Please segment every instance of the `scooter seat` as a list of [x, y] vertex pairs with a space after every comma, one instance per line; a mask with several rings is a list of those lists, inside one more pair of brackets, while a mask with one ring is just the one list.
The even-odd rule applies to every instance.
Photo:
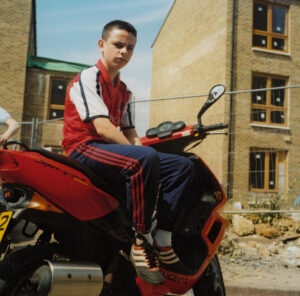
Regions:
[[53, 160], [68, 166], [79, 171], [88, 177], [94, 185], [104, 191], [109, 189], [109, 186], [107, 182], [106, 182], [100, 177], [96, 174], [87, 166], [69, 157], [62, 154], [55, 153], [45, 149], [39, 148], [33, 148], [28, 151], [36, 152], [44, 156], [45, 157]]

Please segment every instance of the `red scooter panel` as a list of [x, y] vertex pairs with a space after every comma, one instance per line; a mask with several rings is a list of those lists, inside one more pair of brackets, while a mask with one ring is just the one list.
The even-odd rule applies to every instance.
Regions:
[[101, 217], [113, 211], [119, 204], [117, 200], [94, 185], [85, 174], [67, 165], [46, 157], [37, 152], [27, 151], [0, 150], [0, 184], [7, 183], [13, 183], [24, 184], [30, 187], [66, 211], [80, 220], [89, 220]]

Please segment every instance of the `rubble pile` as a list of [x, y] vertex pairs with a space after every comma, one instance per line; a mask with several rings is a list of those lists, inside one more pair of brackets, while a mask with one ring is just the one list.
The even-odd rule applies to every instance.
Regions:
[[286, 217], [273, 220], [269, 222], [263, 222], [255, 215], [244, 216], [240, 215], [233, 215], [229, 218], [230, 224], [227, 230], [224, 238], [218, 250], [218, 255], [223, 262], [232, 262], [238, 264], [250, 264], [262, 266], [264, 265], [282, 265], [288, 268], [293, 267], [300, 268], [300, 222]]

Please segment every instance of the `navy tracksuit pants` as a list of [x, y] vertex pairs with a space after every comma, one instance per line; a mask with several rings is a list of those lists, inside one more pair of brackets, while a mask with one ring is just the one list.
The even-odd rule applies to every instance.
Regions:
[[[152, 216], [157, 203], [157, 217], [158, 227], [165, 230], [172, 230], [172, 225], [171, 216], [180, 198], [187, 194], [190, 182], [193, 177], [193, 163], [188, 159], [181, 156], [156, 152], [152, 147], [141, 146], [110, 144], [93, 141], [79, 145], [69, 156], [86, 165], [105, 180], [110, 183], [119, 186], [125, 183], [126, 189], [127, 201], [126, 199], [127, 208], [132, 217], [133, 226], [137, 232], [147, 233], [150, 229], [152, 221]], [[159, 189], [163, 200], [157, 202], [157, 198]], [[124, 202], [124, 196], [117, 196], [121, 203]]]

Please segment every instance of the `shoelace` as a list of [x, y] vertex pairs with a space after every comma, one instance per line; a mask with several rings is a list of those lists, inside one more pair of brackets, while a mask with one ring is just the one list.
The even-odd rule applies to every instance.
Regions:
[[151, 269], [158, 266], [157, 254], [155, 249], [149, 244], [145, 242], [144, 243], [142, 247], [143, 249], [144, 247], [144, 252], [147, 262]]

